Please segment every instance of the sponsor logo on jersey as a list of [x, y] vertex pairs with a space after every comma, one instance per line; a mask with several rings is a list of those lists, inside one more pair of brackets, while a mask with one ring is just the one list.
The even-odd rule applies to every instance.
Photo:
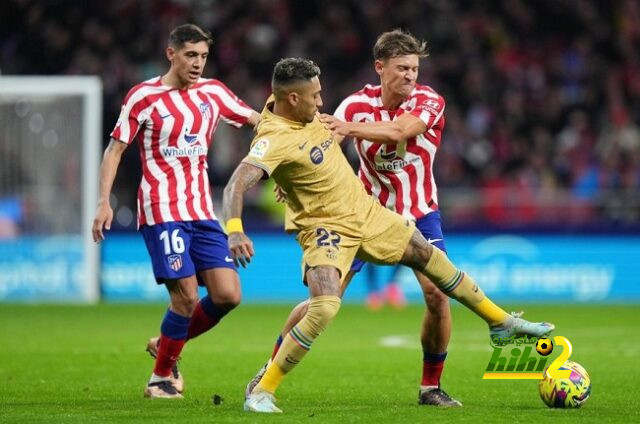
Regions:
[[196, 140], [197, 142], [198, 134], [195, 134], [187, 133], [185, 130], [184, 139], [185, 141], [190, 144], [194, 143]]
[[418, 156], [408, 161], [407, 160], [397, 159], [390, 162], [375, 163], [375, 169], [378, 171], [395, 171], [400, 170], [412, 163], [421, 160]]
[[324, 156], [322, 151], [319, 147], [315, 146], [310, 151], [310, 158], [312, 162], [313, 163], [317, 165], [323, 162]]
[[191, 147], [181, 148], [171, 147], [167, 147], [161, 148], [161, 152], [164, 157], [186, 157], [206, 155], [207, 151], [205, 148], [198, 144], [198, 145]]
[[254, 156], [254, 157], [262, 159], [266, 153], [268, 149], [269, 145], [269, 141], [266, 139], [262, 139], [257, 141], [256, 142], [251, 149], [249, 153], [250, 156]]
[[423, 105], [436, 110], [440, 108], [440, 105], [436, 100], [432, 99], [428, 99], [423, 102]]
[[181, 269], [183, 264], [182, 260], [181, 255], [171, 255], [167, 257], [170, 268], [173, 269], [171, 270], [177, 271]]

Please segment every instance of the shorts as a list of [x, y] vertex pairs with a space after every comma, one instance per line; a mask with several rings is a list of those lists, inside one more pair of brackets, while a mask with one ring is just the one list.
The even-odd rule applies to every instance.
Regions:
[[413, 222], [383, 207], [376, 201], [372, 201], [363, 222], [359, 225], [357, 230], [345, 230], [346, 225], [333, 225], [329, 222], [308, 228], [299, 232], [297, 239], [303, 250], [302, 267], [302, 278], [306, 285], [305, 276], [306, 272], [309, 268], [319, 266], [331, 266], [337, 268], [342, 279], [346, 276], [355, 257], [371, 262], [381, 264], [394, 264], [400, 261], [415, 230], [415, 226]]
[[[150, 226], [142, 225], [140, 229], [152, 262], [153, 272], [158, 284], [163, 284], [165, 279], [175, 279], [184, 278], [195, 275], [201, 271], [214, 268], [225, 268], [236, 269], [228, 246], [227, 237], [217, 220], [198, 220], [200, 221], [168, 222]], [[203, 284], [198, 278], [198, 284]]]
[[[441, 216], [439, 211], [434, 211], [418, 219], [415, 223], [417, 228], [429, 243], [437, 247], [446, 253], [444, 238], [441, 227]], [[350, 270], [354, 272], [359, 272], [363, 267], [365, 262], [363, 260], [356, 258], [352, 264]]]

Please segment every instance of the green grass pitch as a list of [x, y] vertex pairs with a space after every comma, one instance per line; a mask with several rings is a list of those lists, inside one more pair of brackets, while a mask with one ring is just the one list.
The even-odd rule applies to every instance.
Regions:
[[[552, 410], [543, 405], [537, 394], [537, 380], [481, 380], [491, 352], [485, 325], [462, 307], [453, 306], [453, 333], [442, 386], [465, 404], [463, 408], [446, 410], [417, 405], [417, 391], [421, 369], [421, 352], [417, 341], [423, 307], [415, 305], [401, 311], [386, 309], [371, 313], [359, 305], [344, 305], [337, 319], [317, 341], [301, 365], [286, 378], [278, 393], [279, 405], [285, 413], [275, 417], [242, 412], [244, 385], [266, 360], [289, 306], [244, 305], [224, 319], [219, 327], [187, 344], [180, 366], [186, 380], [185, 400], [148, 400], [141, 396], [153, 362], [144, 350], [146, 340], [158, 330], [164, 305], [38, 306], [0, 305], [0, 422], [77, 422], [232, 423], [291, 422], [300, 423], [339, 422], [385, 423], [450, 422], [640, 422], [638, 403], [640, 342], [639, 338], [640, 316], [637, 305], [620, 306], [592, 305], [526, 305], [526, 317], [556, 322], [556, 334], [565, 336], [574, 344], [571, 359], [583, 364], [592, 378], [592, 397], [581, 410]], [[216, 393], [224, 399], [220, 405], [213, 405], [211, 398]]]

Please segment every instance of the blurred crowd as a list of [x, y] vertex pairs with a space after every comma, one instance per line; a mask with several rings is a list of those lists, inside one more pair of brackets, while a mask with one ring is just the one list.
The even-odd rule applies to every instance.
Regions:
[[[286, 56], [306, 56], [321, 65], [325, 111], [332, 111], [342, 98], [368, 83], [378, 82], [372, 66], [372, 48], [378, 33], [400, 27], [429, 42], [430, 56], [422, 61], [419, 82], [432, 86], [446, 98], [446, 127], [435, 168], [445, 228], [481, 226], [578, 228], [583, 227], [640, 228], [640, 3], [636, 0], [513, 0], [505, 1], [423, 0], [419, 1], [219, 0], [115, 0], [98, 2], [5, 0], [0, 3], [0, 73], [5, 74], [99, 74], [104, 83], [104, 132], [111, 131], [127, 89], [140, 81], [163, 73], [168, 68], [164, 52], [168, 30], [181, 23], [193, 22], [212, 32], [215, 40], [205, 76], [219, 78], [258, 111], [269, 93], [270, 72], [275, 61]], [[216, 185], [223, 187], [237, 163], [246, 154], [251, 132], [221, 129], [213, 146], [211, 173]], [[140, 169], [136, 149], [129, 149], [114, 190], [123, 203], [133, 205]], [[254, 202], [259, 209], [266, 197], [257, 192]]]

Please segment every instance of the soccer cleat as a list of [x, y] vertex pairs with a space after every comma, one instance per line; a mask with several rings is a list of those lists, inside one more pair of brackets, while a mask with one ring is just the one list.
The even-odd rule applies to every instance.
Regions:
[[154, 383], [150, 383], [145, 387], [144, 392], [144, 397], [152, 398], [180, 399], [184, 397], [179, 393], [170, 380], [162, 380]]
[[[173, 367], [169, 379], [174, 387], [179, 393], [183, 393], [184, 389], [184, 379], [182, 375], [179, 371], [176, 363]], [[146, 350], [153, 358], [157, 358], [157, 353], [159, 341], [159, 337], [152, 337], [148, 342]]]
[[264, 375], [271, 360], [268, 361], [268, 362], [264, 364], [254, 377], [250, 380], [246, 387], [245, 392], [245, 400], [249, 398], [250, 394], [260, 381]]
[[548, 334], [556, 328], [552, 323], [543, 322], [533, 323], [521, 318], [524, 312], [512, 312], [510, 317], [503, 323], [499, 325], [490, 328], [490, 337], [508, 338], [512, 336], [520, 337], [524, 335], [536, 337], [540, 337]]
[[250, 393], [246, 400], [244, 404], [244, 410], [246, 411], [262, 413], [282, 413], [282, 410], [278, 408], [275, 404], [275, 398], [273, 394], [263, 391], [255, 393]]
[[432, 388], [434, 389], [420, 390], [419, 392], [418, 403], [421, 405], [432, 405], [444, 407], [461, 407], [462, 403], [448, 395], [446, 392], [439, 388]]

